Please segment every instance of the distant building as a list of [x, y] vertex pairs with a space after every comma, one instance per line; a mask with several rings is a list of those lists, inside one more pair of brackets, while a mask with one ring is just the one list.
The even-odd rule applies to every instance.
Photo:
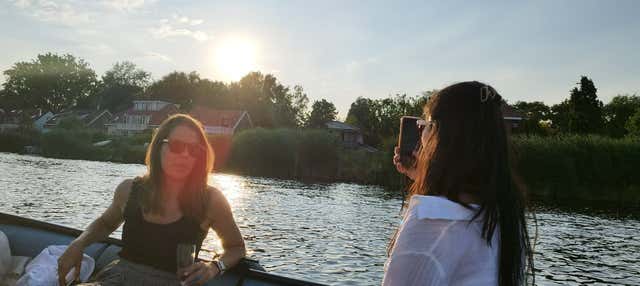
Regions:
[[108, 134], [117, 135], [131, 135], [141, 133], [147, 130], [151, 130], [158, 127], [162, 122], [171, 115], [179, 112], [177, 105], [168, 102], [157, 100], [134, 100], [131, 108], [114, 116], [113, 120], [109, 123], [105, 124]]
[[342, 122], [336, 121], [328, 121], [325, 125], [328, 130], [332, 133], [336, 134], [343, 145], [350, 147], [356, 147], [364, 144], [363, 136], [359, 128]]
[[243, 130], [254, 127], [252, 121], [247, 111], [233, 110], [226, 110], [212, 109], [200, 106], [196, 106], [188, 113], [203, 124], [203, 128], [215, 153], [215, 164], [214, 169], [218, 169], [226, 163], [230, 154], [233, 135]]
[[13, 130], [18, 128], [21, 120], [21, 112], [16, 110], [6, 110], [0, 109], [0, 133], [3, 133], [8, 131]]
[[244, 129], [252, 128], [253, 124], [248, 112], [247, 111], [211, 109], [206, 107], [196, 106], [188, 113], [192, 116], [200, 121], [203, 125], [205, 133], [209, 135], [232, 135]]
[[22, 124], [33, 124], [33, 127], [41, 131], [45, 123], [53, 116], [53, 112], [47, 112], [43, 114], [43, 111], [40, 109], [30, 111], [16, 110], [6, 110], [0, 109], [0, 133], [16, 129]]
[[518, 129], [521, 124], [521, 122], [524, 118], [524, 115], [509, 105], [507, 104], [503, 104], [501, 108], [502, 109], [503, 117], [506, 126], [509, 130], [513, 130]]
[[336, 135], [340, 141], [343, 146], [347, 148], [361, 148], [371, 152], [378, 151], [374, 147], [370, 146], [364, 144], [363, 135], [359, 128], [340, 121], [328, 121], [325, 125], [329, 132]]
[[[98, 131], [106, 131], [106, 126], [104, 125], [112, 121], [113, 115], [107, 110], [73, 110], [69, 111], [63, 112], [57, 114], [48, 116], [41, 120], [36, 120], [33, 125], [41, 124], [42, 120], [46, 122], [42, 125], [41, 131], [46, 132], [59, 125], [63, 121], [69, 119], [75, 119], [82, 123], [87, 128], [94, 129]], [[48, 118], [46, 121], [44, 119]]]
[[47, 112], [35, 120], [33, 124], [34, 124], [34, 128], [40, 131], [43, 131], [44, 129], [45, 124], [52, 118], [54, 117], [54, 113], [50, 112]]

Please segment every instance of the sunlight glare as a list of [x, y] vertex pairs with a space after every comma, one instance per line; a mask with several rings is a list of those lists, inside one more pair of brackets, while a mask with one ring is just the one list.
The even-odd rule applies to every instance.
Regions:
[[217, 72], [224, 80], [233, 81], [237, 81], [250, 72], [257, 68], [256, 61], [256, 48], [254, 44], [246, 39], [238, 38], [226, 39], [217, 48], [215, 52], [215, 64]]

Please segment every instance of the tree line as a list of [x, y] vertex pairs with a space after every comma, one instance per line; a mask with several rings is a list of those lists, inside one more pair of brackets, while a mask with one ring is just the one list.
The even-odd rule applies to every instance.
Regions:
[[[605, 105], [598, 99], [597, 90], [592, 80], [583, 75], [577, 86], [570, 90], [569, 97], [560, 103], [550, 106], [540, 101], [527, 102], [523, 101], [518, 101], [510, 105], [523, 115], [523, 119], [518, 127], [511, 131], [516, 134], [521, 134], [542, 136], [563, 135], [598, 135], [616, 138], [621, 138], [627, 136], [635, 137], [640, 136], [640, 96], [627, 94], [615, 96], [610, 102]], [[365, 143], [375, 146], [389, 146], [394, 144], [399, 131], [399, 120], [402, 115], [420, 116], [423, 112], [423, 107], [428, 100], [437, 90], [432, 90], [413, 97], [404, 94], [391, 96], [381, 99], [358, 98], [351, 104], [346, 121], [351, 124], [360, 127], [364, 135]]]
[[520, 133], [535, 134], [544, 136], [560, 134], [594, 134], [617, 138], [640, 135], [640, 96], [627, 94], [614, 96], [611, 101], [605, 105], [598, 99], [597, 90], [593, 81], [586, 76], [582, 76], [577, 86], [570, 90], [569, 98], [556, 105], [548, 106], [539, 101], [529, 102], [518, 101], [513, 106], [518, 110], [524, 113], [525, 117]]
[[7, 110], [36, 110], [51, 111], [55, 113], [73, 109], [106, 109], [114, 113], [125, 110], [130, 107], [133, 100], [140, 99], [165, 100], [179, 105], [182, 111], [188, 111], [195, 105], [221, 109], [233, 109], [248, 110], [256, 126], [270, 128], [320, 127], [323, 123], [335, 119], [337, 115], [335, 105], [324, 99], [313, 102], [309, 111], [309, 99], [302, 87], [298, 85], [291, 88], [280, 83], [274, 75], [251, 72], [237, 82], [226, 83], [201, 77], [197, 72], [172, 72], [153, 82], [150, 73], [141, 69], [131, 62], [126, 61], [117, 63], [100, 77], [96, 73], [85, 60], [77, 58], [69, 54], [62, 55], [47, 53], [39, 55], [31, 61], [17, 63], [3, 72], [6, 79], [0, 91], [0, 108]]
[[[251, 72], [238, 81], [227, 83], [204, 78], [194, 71], [189, 73], [174, 71], [154, 81], [150, 73], [127, 61], [115, 63], [112, 68], [99, 77], [86, 61], [69, 54], [61, 55], [46, 52], [27, 62], [19, 62], [3, 72], [6, 79], [0, 91], [0, 108], [26, 110], [39, 109], [56, 113], [74, 108], [91, 109], [107, 109], [113, 113], [128, 109], [134, 99], [158, 99], [178, 104], [181, 110], [187, 112], [195, 105], [221, 109], [233, 109], [248, 110], [256, 126], [268, 128], [283, 128], [322, 127], [328, 121], [336, 119], [337, 113], [335, 105], [325, 99], [315, 101], [309, 106], [309, 98], [301, 86], [284, 86], [274, 75]], [[521, 125], [515, 132], [545, 136], [561, 134], [597, 134], [617, 138], [640, 135], [640, 97], [636, 95], [618, 95], [605, 105], [598, 99], [596, 86], [587, 76], [582, 76], [577, 84], [569, 93], [569, 97], [560, 103], [549, 106], [540, 101], [526, 102], [521, 100], [511, 105], [525, 115]], [[398, 133], [399, 118], [403, 115], [421, 116], [424, 105], [436, 89], [413, 96], [398, 94], [379, 99], [358, 97], [351, 105], [346, 118], [346, 122], [360, 128], [366, 144], [377, 147], [382, 147], [391, 144]]]

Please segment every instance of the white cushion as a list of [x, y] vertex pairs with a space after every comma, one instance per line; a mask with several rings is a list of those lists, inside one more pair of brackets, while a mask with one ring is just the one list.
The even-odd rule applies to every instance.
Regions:
[[12, 266], [11, 264], [12, 264], [11, 252], [8, 239], [5, 234], [1, 231], [0, 232], [0, 278], [1, 278], [6, 274], [8, 273]]

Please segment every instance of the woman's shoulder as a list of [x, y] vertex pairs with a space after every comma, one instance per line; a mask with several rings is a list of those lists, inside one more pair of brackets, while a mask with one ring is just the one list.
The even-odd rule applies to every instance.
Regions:
[[119, 205], [124, 206], [128, 200], [129, 197], [132, 191], [135, 187], [135, 186], [141, 182], [141, 178], [140, 177], [136, 177], [134, 178], [124, 179], [116, 188], [114, 195], [114, 202], [118, 204]]
[[206, 205], [206, 216], [211, 223], [224, 216], [231, 211], [227, 200], [223, 193], [218, 189], [212, 186], [207, 186], [205, 191]]
[[227, 201], [222, 191], [221, 191], [217, 188], [213, 186], [207, 185], [206, 190], [206, 196], [208, 204], [210, 205], [212, 204], [217, 205], [221, 203], [226, 203]]

